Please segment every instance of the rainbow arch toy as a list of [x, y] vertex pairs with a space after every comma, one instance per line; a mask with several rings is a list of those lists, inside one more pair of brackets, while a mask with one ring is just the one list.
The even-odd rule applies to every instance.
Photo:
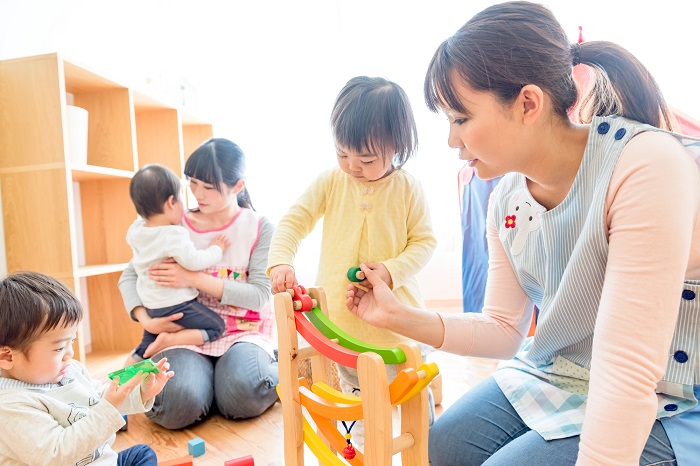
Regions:
[[[274, 296], [274, 305], [278, 329], [279, 351], [279, 383], [277, 390], [282, 404], [284, 427], [284, 446], [285, 464], [289, 466], [303, 466], [305, 444], [318, 459], [320, 464], [336, 466], [345, 465], [390, 466], [394, 455], [400, 453], [403, 465], [428, 465], [427, 439], [428, 435], [428, 397], [425, 388], [439, 372], [436, 363], [423, 363], [419, 348], [414, 344], [403, 344], [396, 348], [385, 348], [367, 344], [352, 337], [333, 324], [328, 318], [325, 292], [320, 288], [310, 288], [307, 295], [303, 286]], [[326, 373], [329, 360], [357, 369], [362, 398], [341, 393], [331, 387], [332, 374]], [[336, 421], [351, 421], [364, 419], [365, 439], [364, 454], [358, 451], [354, 457], [347, 459], [338, 454], [346, 445], [346, 439], [336, 426]], [[304, 377], [298, 378], [298, 362], [310, 357], [313, 381], [311, 387]], [[392, 408], [400, 404], [400, 434], [393, 437]], [[397, 364], [397, 377], [389, 384], [385, 364]], [[300, 348], [298, 334], [312, 346]]]

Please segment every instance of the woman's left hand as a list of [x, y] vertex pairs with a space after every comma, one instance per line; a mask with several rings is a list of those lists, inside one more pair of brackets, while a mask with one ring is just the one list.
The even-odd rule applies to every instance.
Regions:
[[165, 259], [162, 263], [152, 266], [149, 270], [149, 277], [155, 281], [160, 286], [177, 288], [192, 287], [196, 287], [195, 282], [200, 272], [187, 270], [182, 267], [173, 259]]

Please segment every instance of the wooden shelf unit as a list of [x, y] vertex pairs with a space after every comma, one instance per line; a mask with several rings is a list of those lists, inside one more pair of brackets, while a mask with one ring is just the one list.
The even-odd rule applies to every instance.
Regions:
[[[75, 291], [77, 296], [87, 295], [90, 320], [91, 350], [97, 352], [119, 352], [131, 350], [140, 340], [142, 329], [127, 317], [117, 285], [119, 277], [132, 255], [125, 240], [126, 230], [137, 216], [127, 190], [134, 171], [147, 163], [161, 163], [182, 176], [185, 158], [202, 142], [213, 135], [212, 125], [133, 88], [118, 83], [54, 52], [50, 54], [0, 61], [0, 182], [8, 272], [31, 270], [46, 273], [64, 282]], [[66, 108], [70, 96], [73, 104], [88, 110], [88, 165], [73, 165], [67, 143]], [[76, 346], [76, 358], [86, 361], [85, 329], [80, 329]], [[79, 264], [79, 252], [82, 248], [86, 263]], [[79, 224], [84, 238], [80, 244]], [[88, 289], [81, 290], [81, 280]]]

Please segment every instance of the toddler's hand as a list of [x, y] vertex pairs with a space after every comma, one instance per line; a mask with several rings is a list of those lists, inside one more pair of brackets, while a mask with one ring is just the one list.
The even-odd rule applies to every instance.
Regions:
[[286, 292], [286, 290], [298, 285], [298, 284], [293, 267], [286, 265], [276, 265], [270, 271], [270, 278], [272, 290], [273, 293], [277, 293]]
[[170, 366], [166, 358], [161, 358], [156, 364], [160, 371], [160, 372], [156, 374], [150, 372], [141, 384], [141, 396], [144, 403], [154, 397], [161, 392], [164, 386], [170, 378], [174, 376], [174, 371], [168, 371]]
[[219, 246], [222, 250], [223, 251], [225, 251], [230, 244], [230, 240], [224, 235], [219, 235], [210, 242], [210, 245], [215, 245]]
[[104, 393], [103, 398], [114, 406], [118, 410], [132, 391], [137, 387], [146, 376], [141, 370], [135, 376], [121, 386], [119, 384], [119, 377], [115, 376], [110, 383], [109, 387]]
[[[384, 283], [386, 283], [389, 289], [393, 289], [393, 281], [387, 267], [382, 263], [368, 262], [363, 265], [378, 274]], [[371, 288], [372, 284], [370, 282], [367, 278], [358, 284], [362, 285], [367, 288]]]

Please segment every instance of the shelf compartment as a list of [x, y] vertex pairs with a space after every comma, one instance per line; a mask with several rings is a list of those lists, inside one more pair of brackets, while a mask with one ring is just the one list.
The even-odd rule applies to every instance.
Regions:
[[178, 113], [177, 109], [163, 108], [144, 108], [135, 110], [136, 136], [138, 147], [138, 166], [142, 167], [147, 164], [156, 163], [163, 165], [169, 168], [179, 176], [183, 169], [182, 139]]

